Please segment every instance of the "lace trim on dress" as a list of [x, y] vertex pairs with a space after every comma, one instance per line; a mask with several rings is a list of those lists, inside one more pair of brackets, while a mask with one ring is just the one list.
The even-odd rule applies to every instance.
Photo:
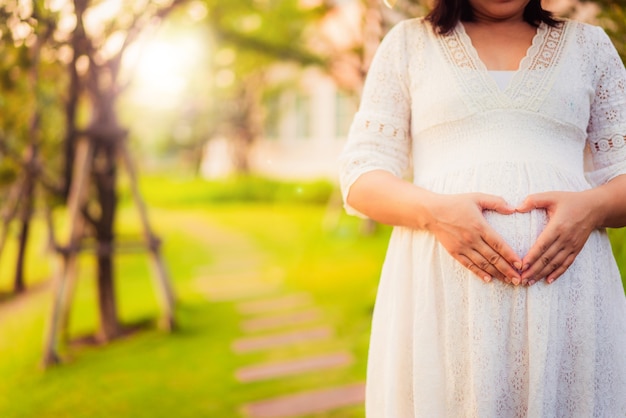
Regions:
[[441, 36], [437, 36], [439, 45], [444, 55], [456, 77], [455, 77], [464, 91], [463, 98], [468, 106], [478, 111], [494, 108], [503, 105], [497, 98], [497, 95], [491, 93], [486, 87], [487, 83], [484, 77], [486, 70], [480, 71], [479, 64], [483, 63], [477, 59], [473, 59], [472, 50], [468, 44], [463, 40], [462, 35], [464, 31], [463, 27], [460, 23], [459, 26], [448, 34]]
[[447, 48], [448, 56], [450, 59], [457, 67], [462, 68], [477, 69], [476, 63], [472, 59], [469, 51], [465, 44], [461, 39], [460, 34], [455, 30], [443, 38], [443, 40]]
[[609, 152], [615, 149], [623, 148], [626, 144], [626, 135], [616, 134], [608, 138], [602, 138], [592, 143], [592, 151], [597, 153], [602, 152]]
[[[563, 38], [563, 24], [555, 27], [547, 27], [547, 32], [541, 32], [541, 41], [533, 44], [528, 55], [524, 59], [524, 61], [528, 60], [532, 61], [527, 66], [525, 62], [522, 62], [521, 68], [526, 68], [530, 70], [543, 70], [553, 65], [554, 61], [558, 60], [559, 56], [558, 52], [561, 44], [561, 38]], [[535, 52], [536, 49], [540, 49], [538, 53]]]
[[568, 27], [568, 21], [551, 28], [544, 24], [540, 25], [529, 49], [525, 57], [521, 60], [520, 65], [509, 85], [504, 91], [500, 90], [488, 72], [475, 49], [471, 45], [471, 40], [461, 24], [450, 33], [439, 38], [439, 44], [443, 53], [456, 75], [457, 79], [469, 100], [467, 104], [477, 110], [487, 110], [504, 107], [515, 107], [536, 110], [542, 104], [554, 81], [556, 74], [554, 70], [560, 61], [565, 39], [564, 33]]
[[546, 30], [540, 30], [538, 34], [528, 52], [528, 54], [522, 61], [520, 65], [520, 72], [516, 75], [521, 78], [514, 93], [513, 98], [519, 105], [532, 110], [538, 110], [548, 93], [551, 89], [555, 80], [556, 74], [555, 69], [560, 62], [562, 56], [561, 52], [564, 48], [566, 39], [565, 32], [569, 26], [566, 22], [555, 27], [545, 26]]
[[[405, 138], [406, 133], [405, 129], [386, 123], [379, 122], [373, 121], [369, 119], [365, 119], [358, 122], [362, 131], [373, 133], [377, 133], [381, 134], [386, 137], [390, 137], [394, 138], [399, 137]], [[354, 127], [358, 130], [359, 126]]]

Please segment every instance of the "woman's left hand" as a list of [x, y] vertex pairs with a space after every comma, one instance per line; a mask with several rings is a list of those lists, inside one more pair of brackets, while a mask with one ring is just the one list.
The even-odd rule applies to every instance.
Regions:
[[523, 213], [536, 209], [545, 209], [548, 216], [548, 223], [526, 255], [523, 259], [522, 278], [522, 284], [531, 285], [544, 278], [550, 285], [569, 268], [583, 247], [592, 232], [598, 225], [596, 202], [585, 192], [547, 192], [530, 195], [516, 210]]

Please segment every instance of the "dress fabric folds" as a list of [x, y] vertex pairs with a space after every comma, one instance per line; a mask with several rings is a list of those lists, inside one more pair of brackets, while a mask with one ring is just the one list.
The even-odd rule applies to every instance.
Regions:
[[[601, 28], [568, 20], [556, 27], [540, 25], [525, 58], [504, 89], [500, 88], [478, 56], [461, 22], [448, 35], [437, 35], [424, 19], [410, 19], [397, 24], [383, 40], [373, 61], [341, 161], [341, 183], [344, 199], [357, 177], [371, 170], [385, 170], [435, 192], [447, 194], [478, 192], [499, 195], [516, 207], [530, 194], [548, 191], [583, 191], [626, 173], [626, 71], [607, 35]], [[499, 418], [626, 417], [626, 301], [624, 290], [605, 230], [594, 231], [572, 266], [552, 286], [542, 282], [530, 287], [508, 285], [497, 280], [486, 285], [452, 258], [430, 233], [397, 226], [393, 231], [382, 271], [373, 319], [367, 378], [366, 410], [368, 418], [455, 417]], [[522, 214], [502, 215], [486, 211], [485, 218], [521, 257], [525, 255], [547, 223], [546, 211], [541, 209]], [[348, 213], [361, 214], [346, 204]]]

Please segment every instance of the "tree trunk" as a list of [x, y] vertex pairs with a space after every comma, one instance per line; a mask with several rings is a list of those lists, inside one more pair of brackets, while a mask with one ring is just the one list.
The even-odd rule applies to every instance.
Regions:
[[21, 228], [19, 238], [18, 253], [15, 272], [14, 283], [14, 293], [18, 294], [24, 292], [26, 289], [24, 277], [24, 264], [26, 255], [26, 251], [30, 224], [30, 219], [22, 219], [21, 222]]
[[116, 191], [116, 166], [115, 162], [116, 154], [114, 141], [99, 139], [97, 143], [96, 157], [94, 163], [94, 170], [95, 182], [98, 193], [98, 200], [101, 210], [101, 215], [96, 226], [96, 238], [98, 245], [98, 295], [101, 331], [100, 337], [107, 342], [120, 334], [120, 326], [118, 320], [115, 287], [115, 281], [113, 257], [114, 237], [114, 225], [117, 200]]
[[110, 253], [98, 256], [98, 296], [100, 320], [100, 338], [104, 341], [109, 341], [117, 337], [120, 332], [120, 328], [117, 315], [116, 299], [114, 278], [113, 259]]
[[25, 268], [26, 253], [33, 208], [34, 188], [33, 179], [31, 175], [27, 174], [23, 185], [24, 191], [22, 205], [21, 227], [19, 236], [18, 249], [14, 281], [14, 291], [16, 294], [24, 292], [26, 290], [25, 279]]

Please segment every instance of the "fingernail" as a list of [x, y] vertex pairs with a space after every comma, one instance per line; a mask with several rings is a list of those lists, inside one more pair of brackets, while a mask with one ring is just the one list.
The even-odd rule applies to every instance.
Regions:
[[485, 275], [483, 278], [484, 282], [486, 283], [490, 283], [492, 279], [491, 276]]
[[530, 280], [528, 283], [529, 286], [531, 286], [535, 284], [537, 282], [534, 280]]
[[514, 277], [510, 279], [513, 284], [517, 286], [518, 285], [522, 282], [521, 281], [519, 278]]
[[522, 267], [522, 263], [520, 262], [516, 262], [515, 261], [514, 266], [517, 270], [520, 270]]
[[522, 269], [522, 271], [524, 271], [529, 270], [527, 269], [531, 266], [529, 264], [525, 264]]
[[549, 278], [551, 279], [547, 279], [548, 284], [552, 284], [555, 280], [554, 278]]

